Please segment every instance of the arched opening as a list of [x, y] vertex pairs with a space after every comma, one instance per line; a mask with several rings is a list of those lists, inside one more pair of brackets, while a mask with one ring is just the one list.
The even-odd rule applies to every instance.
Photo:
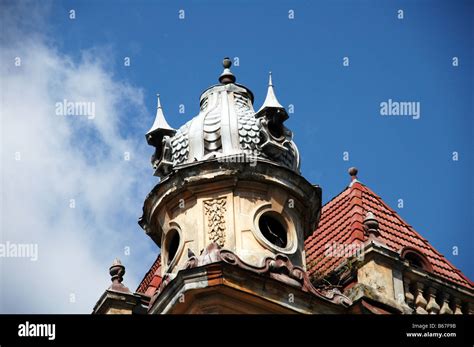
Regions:
[[431, 272], [432, 271], [432, 267], [431, 265], [425, 257], [416, 250], [411, 248], [405, 248], [401, 253], [401, 257], [409, 262], [409, 265], [412, 267], [421, 269], [427, 271]]
[[165, 250], [166, 250], [167, 254], [167, 265], [170, 265], [171, 263], [174, 259], [178, 250], [180, 242], [180, 236], [177, 230], [173, 229], [168, 232]]
[[283, 124], [279, 121], [275, 119], [272, 119], [268, 124], [268, 129], [270, 133], [275, 139], [279, 139], [283, 137], [283, 132], [284, 134], [283, 128]]
[[288, 243], [288, 234], [287, 229], [284, 225], [276, 215], [275, 213], [270, 212], [266, 212], [260, 216], [258, 224], [260, 231], [265, 238], [272, 244], [278, 247], [282, 248], [286, 248]]

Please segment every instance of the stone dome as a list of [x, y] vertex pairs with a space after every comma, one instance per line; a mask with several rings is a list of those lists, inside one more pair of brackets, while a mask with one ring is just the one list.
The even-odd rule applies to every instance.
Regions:
[[172, 129], [166, 121], [160, 103], [158, 106], [157, 115], [153, 126], [146, 136], [149, 144], [156, 147], [155, 153], [152, 157], [152, 163], [155, 170], [155, 175], [163, 177], [182, 167], [192, 165], [206, 160], [227, 161], [236, 161], [244, 163], [258, 163], [258, 161], [268, 161], [288, 168], [299, 173], [299, 154], [296, 146], [292, 139], [293, 133], [282, 124], [288, 117], [286, 111], [277, 100], [274, 93], [271, 77], [265, 102], [257, 113], [253, 107], [253, 94], [249, 89], [242, 85], [235, 83], [235, 77], [230, 70], [230, 61], [227, 57], [224, 61], [224, 71], [219, 78], [220, 84], [212, 86], [203, 92], [200, 98], [200, 113], [177, 130]]

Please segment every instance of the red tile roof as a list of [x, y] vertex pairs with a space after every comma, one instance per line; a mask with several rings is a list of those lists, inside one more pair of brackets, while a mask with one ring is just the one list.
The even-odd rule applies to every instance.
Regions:
[[161, 254], [157, 258], [150, 269], [142, 280], [137, 289], [136, 292], [142, 293], [146, 295], [151, 297], [155, 292], [161, 283], [162, 278], [161, 275]]
[[406, 247], [414, 248], [426, 258], [430, 264], [434, 273], [456, 284], [470, 288], [474, 288], [473, 282], [465, 276], [408, 224], [378, 196], [363, 184], [355, 180], [352, 184], [326, 204], [322, 209], [321, 219], [317, 230], [305, 242], [306, 259], [308, 271], [310, 275], [317, 273], [325, 274], [336, 268], [345, 258], [325, 256], [326, 251], [330, 245], [363, 243], [369, 238], [364, 232], [363, 222], [367, 212], [372, 212], [378, 221], [380, 235], [378, 239], [394, 251], [399, 252]]

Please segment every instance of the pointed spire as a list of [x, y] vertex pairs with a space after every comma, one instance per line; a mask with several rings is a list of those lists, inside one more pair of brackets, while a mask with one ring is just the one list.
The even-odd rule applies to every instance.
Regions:
[[156, 94], [157, 96], [157, 109], [156, 113], [155, 120], [152, 127], [151, 128], [148, 133], [149, 133], [157, 129], [164, 129], [173, 130], [166, 120], [163, 111], [161, 104], [160, 98], [160, 94]]
[[176, 131], [168, 123], [165, 118], [162, 108], [159, 94], [157, 94], [157, 109], [155, 119], [153, 124], [149, 131], [147, 132], [146, 136], [148, 144], [154, 145], [153, 134], [156, 133], [161, 133], [164, 135], [168, 133], [173, 133]]
[[269, 78], [267, 94], [266, 98], [262, 106], [259, 111], [259, 112], [265, 108], [266, 107], [279, 108], [283, 109], [284, 108], [278, 101], [275, 94], [273, 86], [272, 77], [272, 72], [269, 72]]
[[219, 78], [219, 82], [223, 84], [235, 83], [236, 79], [236, 78], [230, 70], [230, 68], [232, 64], [232, 62], [229, 57], [225, 57], [222, 64], [223, 64], [224, 70], [220, 76]]

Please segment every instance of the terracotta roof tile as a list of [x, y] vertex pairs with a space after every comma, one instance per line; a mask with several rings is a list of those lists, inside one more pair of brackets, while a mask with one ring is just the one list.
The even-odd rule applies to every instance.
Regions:
[[[364, 185], [356, 181], [322, 207], [321, 219], [318, 228], [305, 242], [306, 260], [308, 271], [310, 275], [316, 272], [325, 273], [332, 271], [345, 259], [325, 256], [326, 247], [334, 242], [339, 243], [353, 242], [355, 233], [360, 237], [365, 213], [371, 211], [376, 217], [379, 222], [380, 240], [393, 250], [399, 252], [406, 247], [414, 247], [424, 254], [431, 265], [434, 273], [457, 284], [473, 289], [473, 283], [465, 276], [408, 224], [377, 195]], [[365, 241], [367, 236], [363, 235]], [[323, 259], [325, 261], [317, 261]]]
[[150, 269], [144, 277], [138, 287], [136, 292], [142, 293], [146, 295], [151, 297], [161, 283], [162, 278], [161, 275], [161, 254], [157, 258]]

